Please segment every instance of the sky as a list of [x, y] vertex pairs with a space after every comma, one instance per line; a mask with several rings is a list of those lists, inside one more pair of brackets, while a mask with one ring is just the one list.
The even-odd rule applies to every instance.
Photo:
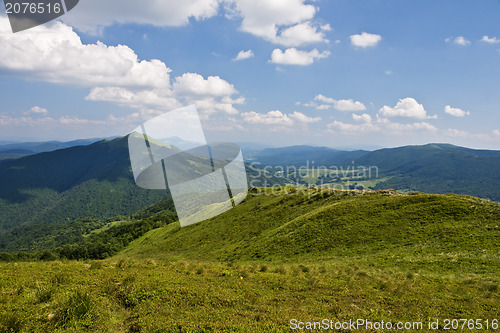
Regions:
[[78, 6], [58, 20], [18, 33], [13, 34], [3, 7], [0, 14], [0, 141], [67, 140], [124, 135], [151, 118], [187, 105], [196, 104], [208, 141], [253, 142], [270, 146], [286, 146], [304, 144], [342, 148], [366, 148], [370, 149], [437, 142], [484, 149], [500, 149], [500, 0], [430, 0], [185, 0], [181, 1], [167, 0], [136, 1], [126, 0], [80, 0]]

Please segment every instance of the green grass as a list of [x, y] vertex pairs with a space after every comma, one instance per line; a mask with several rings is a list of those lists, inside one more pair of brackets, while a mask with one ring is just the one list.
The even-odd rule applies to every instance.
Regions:
[[[93, 262], [9, 263], [0, 265], [3, 275], [0, 290], [0, 330], [63, 332], [151, 332], [231, 331], [236, 332], [288, 331], [289, 321], [294, 318], [303, 321], [312, 321], [326, 318], [337, 321], [364, 318], [374, 321], [426, 321], [430, 318], [477, 318], [494, 319], [498, 314], [499, 276], [487, 276], [469, 273], [435, 275], [419, 269], [414, 271], [393, 267], [389, 269], [354, 260], [348, 261], [338, 258], [322, 262], [301, 261], [296, 263], [274, 264], [229, 264], [180, 260], [176, 261], [108, 260], [94, 267]], [[37, 295], [40, 286], [51, 292], [50, 297], [40, 300]], [[63, 282], [57, 282], [57, 274], [68, 274]]]
[[178, 222], [147, 232], [114, 257], [100, 261], [67, 261], [0, 263], [0, 332], [199, 332], [288, 332], [290, 319], [302, 321], [365, 319], [372, 321], [423, 321], [430, 319], [463, 318], [498, 319], [500, 304], [500, 204], [467, 196], [414, 194], [405, 196], [392, 191], [372, 192], [362, 195], [357, 192], [334, 192], [318, 188], [304, 189], [287, 187], [270, 189], [254, 188], [243, 204], [217, 217], [181, 229]]

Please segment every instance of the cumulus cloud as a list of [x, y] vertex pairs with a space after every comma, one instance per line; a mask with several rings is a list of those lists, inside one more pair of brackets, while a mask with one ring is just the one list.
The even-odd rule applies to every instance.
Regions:
[[34, 106], [26, 113], [29, 114], [33, 114], [44, 115], [48, 114], [48, 110], [45, 108], [40, 107], [38, 106]]
[[40, 128], [41, 126], [50, 127], [59, 127], [69, 125], [77, 126], [82, 125], [93, 125], [97, 126], [104, 125], [108, 122], [104, 120], [96, 120], [84, 119], [76, 117], [68, 116], [62, 116], [58, 119], [46, 116], [40, 117], [23, 116], [19, 117], [12, 117], [4, 114], [0, 116], [0, 125], [4, 126], [23, 127], [29, 127]]
[[173, 89], [177, 95], [187, 95], [210, 96], [229, 96], [235, 94], [237, 92], [233, 85], [222, 79], [218, 76], [210, 76], [206, 79], [201, 75], [194, 73], [186, 73], [174, 79]]
[[470, 115], [470, 113], [469, 111], [465, 111], [459, 108], [452, 108], [451, 106], [447, 105], [446, 105], [444, 109], [444, 111], [445, 113], [455, 117], [465, 117], [466, 115]]
[[350, 36], [351, 42], [352, 45], [356, 47], [366, 48], [369, 47], [373, 47], [377, 45], [382, 39], [381, 35], [366, 33], [368, 32], [362, 32], [361, 34], [357, 34], [353, 35]]
[[273, 43], [282, 45], [287, 47], [296, 46], [319, 42], [327, 42], [321, 27], [317, 27], [312, 21], [316, 13], [316, 7], [309, 4], [305, 4], [305, 0], [228, 0], [224, 2], [227, 15], [232, 18], [242, 18], [240, 30], [265, 39]]
[[450, 37], [445, 39], [446, 42], [452, 42], [457, 45], [463, 46], [467, 46], [471, 44], [471, 42], [464, 37], [462, 36], [461, 36], [454, 38], [454, 39]]
[[243, 113], [241, 115], [244, 121], [248, 123], [255, 124], [272, 125], [291, 126], [298, 122], [303, 124], [319, 122], [322, 119], [319, 117], [310, 117], [300, 112], [296, 111], [290, 114], [283, 113], [278, 110], [274, 110], [264, 114], [254, 112], [254, 111]]
[[321, 30], [326, 31], [331, 31], [332, 29], [330, 25], [331, 24], [325, 24], [320, 26]]
[[437, 118], [437, 116], [428, 116], [427, 113], [422, 104], [419, 104], [415, 99], [411, 98], [399, 99], [399, 101], [395, 107], [383, 106], [379, 111], [379, 115], [383, 117], [403, 117], [421, 119], [430, 119]]
[[239, 52], [237, 56], [232, 60], [237, 61], [248, 59], [254, 57], [254, 54], [252, 50], [244, 51], [243, 50]]
[[172, 26], [182, 26], [188, 24], [191, 18], [198, 20], [208, 19], [218, 14], [222, 2], [227, 17], [241, 19], [240, 30], [247, 32], [272, 42], [286, 46], [299, 46], [305, 44], [317, 42], [326, 42], [323, 32], [328, 30], [328, 25], [319, 26], [313, 25], [312, 21], [318, 9], [313, 5], [305, 4], [305, 0], [223, 0], [150, 0], [146, 6], [144, 3], [131, 0], [121, 0], [119, 4], [112, 2], [104, 2], [97, 0], [87, 0], [79, 3], [77, 11], [72, 11], [62, 17], [63, 21], [86, 33], [99, 34], [106, 27], [115, 24], [125, 24], [129, 23], [154, 25], [159, 27]]
[[270, 111], [265, 114], [257, 113], [253, 111], [240, 114], [245, 122], [253, 124], [276, 125], [282, 125], [286, 126], [293, 125], [293, 120], [285, 114], [278, 110]]
[[328, 131], [332, 133], [352, 134], [360, 134], [369, 132], [378, 133], [384, 133], [384, 135], [389, 135], [398, 136], [412, 132], [416, 132], [427, 131], [434, 132], [438, 130], [436, 127], [426, 122], [420, 122], [407, 124], [392, 122], [384, 118], [378, 118], [376, 122], [373, 122], [371, 117], [366, 114], [359, 116], [353, 114], [353, 118], [358, 122], [354, 124], [346, 123], [339, 121], [334, 121], [327, 125]]
[[368, 114], [356, 115], [358, 114], [352, 114], [353, 119], [358, 122], [363, 123], [371, 123], [372, 121], [372, 117]]
[[491, 38], [487, 35], [486, 35], [482, 37], [481, 41], [484, 42], [491, 44], [493, 44], [500, 43], [500, 39], [498, 39], [495, 37], [491, 37]]
[[291, 114], [290, 113], [290, 118], [300, 123], [313, 123], [321, 121], [321, 117], [310, 117], [300, 112], [299, 112], [296, 111]]
[[317, 109], [324, 110], [331, 108], [335, 109], [339, 111], [349, 111], [353, 112], [366, 110], [366, 106], [361, 102], [350, 99], [346, 99], [336, 100], [332, 98], [319, 94], [314, 98], [315, 101], [319, 101], [323, 103], [328, 103], [326, 104], [322, 104], [316, 107]]
[[171, 70], [160, 60], [141, 61], [133, 50], [126, 46], [108, 46], [102, 43], [92, 44], [83, 44], [79, 36], [68, 26], [59, 22], [34, 28], [26, 31], [21, 34], [12, 34], [8, 26], [6, 17], [0, 17], [0, 42], [0, 69], [31, 79], [62, 84], [87, 86], [92, 85], [100, 86], [105, 85], [138, 86], [152, 88], [168, 88]]
[[455, 129], [448, 129], [444, 131], [444, 133], [446, 136], [455, 137], [466, 137], [470, 135], [468, 132]]
[[320, 53], [316, 48], [308, 52], [294, 48], [289, 48], [284, 52], [280, 49], [275, 49], [272, 53], [271, 57], [270, 62], [281, 65], [294, 65], [305, 66], [313, 64], [315, 60], [316, 60], [328, 57], [331, 53], [328, 51], [324, 51]]
[[282, 31], [281, 34], [274, 39], [275, 43], [289, 47], [292, 46], [299, 46], [312, 43], [326, 42], [325, 36], [323, 32], [318, 31], [317, 27], [312, 26], [311, 22], [305, 22], [293, 26]]
[[0, 17], [0, 70], [28, 79], [67, 85], [76, 85], [91, 88], [86, 100], [109, 102], [138, 109], [144, 111], [151, 108], [167, 111], [188, 104], [196, 104], [202, 112], [212, 113], [219, 111], [230, 114], [238, 113], [234, 106], [241, 101], [241, 97], [232, 98], [239, 93], [232, 84], [217, 76], [204, 77], [196, 73], [186, 73], [174, 78], [170, 76], [171, 70], [160, 60], [140, 60], [135, 52], [126, 45], [108, 46], [99, 42], [95, 44], [83, 44], [79, 36], [67, 25], [57, 22], [34, 28], [20, 34], [12, 34], [6, 17]]
[[161, 27], [170, 26], [180, 26], [188, 24], [190, 18], [200, 20], [212, 17], [217, 14], [220, 0], [185, 0], [181, 1], [173, 0], [154, 0], [148, 1], [147, 5], [143, 2], [131, 0], [120, 0], [119, 2], [95, 0], [80, 1], [76, 10], [71, 11], [62, 17], [63, 21], [75, 27], [79, 30], [89, 33], [97, 34], [105, 27], [115, 24], [137, 23], [138, 24], [148, 24]]
[[326, 103], [331, 103], [331, 104], [335, 103], [335, 100], [332, 98], [327, 97], [321, 94], [319, 94], [313, 99], [316, 101], [318, 101]]
[[140, 109], [159, 107], [165, 110], [169, 110], [177, 108], [183, 105], [174, 97], [168, 95], [171, 95], [170, 91], [156, 90], [131, 90], [121, 87], [94, 87], [90, 92], [86, 98], [86, 100], [93, 101], [108, 102], [118, 104], [122, 106]]

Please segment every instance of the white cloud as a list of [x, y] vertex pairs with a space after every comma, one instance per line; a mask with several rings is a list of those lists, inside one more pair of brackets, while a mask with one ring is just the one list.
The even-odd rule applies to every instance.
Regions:
[[393, 73], [393, 71], [391, 70], [387, 70], [383, 72], [387, 75], [392, 75]]
[[354, 46], [363, 48], [372, 47], [376, 46], [382, 39], [381, 35], [366, 33], [368, 32], [362, 32], [361, 34], [357, 34], [353, 35], [350, 36], [352, 46], [353, 45]]
[[95, 34], [100, 32], [103, 28], [117, 23], [120, 24], [132, 23], [143, 24], [148, 24], [161, 27], [170, 26], [180, 26], [188, 24], [190, 17], [199, 20], [212, 17], [217, 14], [220, 0], [151, 0], [147, 2], [147, 5], [143, 2], [131, 0], [120, 0], [119, 2], [95, 0], [79, 1], [78, 7], [62, 17], [63, 21], [73, 26], [82, 31]]
[[186, 73], [181, 76], [175, 78], [173, 85], [173, 89], [176, 95], [217, 96], [229, 96], [235, 94], [237, 92], [233, 85], [222, 79], [218, 76], [209, 76], [206, 80], [201, 75], [194, 73]]
[[94, 87], [86, 98], [86, 100], [92, 101], [109, 102], [138, 109], [160, 107], [165, 110], [171, 110], [183, 106], [177, 99], [172, 96], [168, 96], [171, 91], [157, 90], [131, 90], [121, 87]]
[[426, 122], [406, 124], [392, 122], [387, 119], [382, 119], [378, 118], [377, 122], [373, 122], [370, 116], [366, 114], [361, 116], [353, 115], [353, 117], [358, 123], [354, 124], [346, 123], [338, 121], [334, 121], [327, 125], [329, 132], [334, 133], [339, 132], [343, 134], [357, 135], [369, 132], [372, 133], [382, 133], [386, 136], [396, 136], [407, 135], [410, 133], [414, 132], [418, 133], [424, 131], [436, 132], [438, 129], [434, 126]]
[[464, 37], [463, 36], [459, 36], [454, 39], [450, 38], [446, 38], [445, 41], [448, 42], [452, 42], [457, 45], [463, 46], [467, 46], [471, 44], [471, 42]]
[[312, 123], [321, 121], [321, 117], [310, 117], [300, 112], [295, 111], [295, 112], [289, 115], [290, 117], [291, 118], [300, 123]]
[[317, 42], [327, 42], [322, 32], [318, 31], [318, 27], [314, 26], [311, 22], [316, 13], [316, 7], [309, 4], [304, 4], [305, 0], [227, 0], [224, 2], [226, 10], [228, 16], [232, 18], [241, 17], [242, 19], [240, 30], [244, 31], [265, 39], [271, 42], [285, 46], [297, 46]]
[[132, 49], [124, 45], [108, 46], [99, 42], [95, 44], [83, 44], [79, 36], [74, 32], [72, 28], [59, 22], [34, 28], [26, 31], [21, 34], [13, 34], [8, 26], [6, 17], [0, 17], [0, 42], [0, 68], [14, 74], [32, 79], [61, 84], [87, 86], [91, 85], [100, 86], [106, 85], [137, 86], [152, 88], [168, 88], [170, 69], [160, 60], [141, 61]]
[[190, 19], [202, 20], [216, 16], [219, 12], [222, 3], [227, 17], [242, 19], [240, 29], [274, 43], [289, 47], [296, 46], [317, 42], [327, 42], [322, 31], [328, 31], [332, 28], [327, 24], [321, 26], [312, 22], [318, 8], [310, 4], [305, 4], [305, 0], [182, 0], [149, 0], [146, 5], [142, 2], [131, 0], [123, 0], [119, 2], [94, 0], [86, 0], [79, 3], [77, 8], [62, 17], [63, 21], [81, 31], [92, 34], [101, 34], [104, 28], [116, 24], [146, 24], [160, 27], [188, 25]]
[[254, 57], [254, 54], [252, 50], [244, 51], [243, 50], [239, 52], [237, 56], [232, 60], [237, 61], [248, 59]]
[[455, 129], [448, 129], [444, 131], [444, 134], [451, 137], [468, 137], [470, 134], [468, 132], [462, 131]]
[[437, 116], [428, 116], [427, 113], [422, 104], [419, 104], [415, 99], [411, 98], [407, 98], [403, 99], [400, 99], [395, 107], [384, 106], [379, 110], [379, 114], [383, 117], [404, 117], [420, 119], [430, 119], [437, 118]]
[[351, 111], [353, 112], [366, 110], [366, 106], [361, 102], [350, 99], [335, 100], [335, 99], [319, 94], [313, 100], [318, 101], [325, 103], [332, 104], [328, 105], [324, 104], [317, 106], [317, 109], [324, 110], [331, 108], [341, 111]]
[[313, 27], [310, 22], [305, 22], [293, 26], [282, 31], [281, 34], [274, 39], [275, 43], [289, 47], [292, 46], [299, 46], [307, 44], [314, 43], [327, 42], [327, 41], [323, 32], [319, 32], [316, 27]]
[[358, 111], [362, 111], [366, 110], [366, 106], [362, 103], [358, 101], [354, 101], [351, 99], [347, 99], [349, 100], [339, 100], [335, 101], [333, 107], [338, 110], [341, 111], [354, 111], [352, 112]]
[[384, 131], [391, 131], [398, 134], [403, 134], [409, 131], [418, 131], [422, 130], [427, 131], [435, 131], [439, 130], [433, 125], [426, 122], [422, 122], [409, 124], [406, 124], [391, 122], [387, 121], [381, 121], [380, 124], [384, 129]]
[[300, 112], [296, 111], [290, 114], [285, 114], [278, 110], [274, 110], [264, 114], [254, 112], [254, 111], [243, 113], [241, 115], [244, 121], [248, 123], [255, 124], [272, 125], [291, 126], [297, 123], [307, 124], [308, 123], [313, 123], [321, 121], [321, 117], [310, 117]]
[[57, 119], [50, 117], [45, 116], [40, 118], [41, 117], [32, 117], [28, 116], [16, 117], [12, 117], [5, 115], [0, 115], [0, 125], [4, 126], [23, 127], [32, 127], [36, 128], [47, 127], [59, 127], [69, 125], [89, 125], [98, 126], [107, 124], [105, 120], [97, 120], [83, 119], [66, 115], [61, 117]]
[[284, 52], [280, 49], [275, 49], [272, 53], [270, 62], [273, 63], [283, 65], [296, 65], [305, 66], [313, 64], [315, 60], [325, 58], [330, 55], [330, 51], [324, 51], [320, 53], [316, 48], [308, 52], [294, 48], [289, 48]]
[[327, 97], [321, 94], [319, 94], [313, 99], [316, 101], [320, 101], [325, 103], [329, 103], [331, 104], [335, 103], [335, 100], [332, 98]]
[[457, 108], [452, 108], [451, 106], [447, 105], [446, 105], [444, 109], [444, 111], [445, 113], [455, 117], [463, 117], [467, 115], [471, 115], [469, 111], [465, 111], [461, 109]]
[[492, 131], [493, 135], [498, 136], [500, 136], [500, 130], [496, 129]]
[[487, 35], [486, 35], [482, 37], [481, 41], [484, 42], [492, 44], [500, 43], [500, 39], [498, 39], [495, 37], [491, 37], [491, 38]]
[[328, 131], [331, 132], [340, 132], [343, 134], [357, 134], [369, 132], [376, 132], [380, 131], [380, 128], [374, 124], [370, 123], [351, 124], [338, 121], [334, 121], [327, 125]]
[[254, 111], [243, 113], [241, 115], [244, 121], [253, 124], [276, 125], [281, 125], [288, 126], [293, 125], [293, 120], [285, 114], [278, 110], [273, 110], [275, 111], [270, 111], [266, 114], [262, 114], [254, 112]]
[[48, 114], [48, 110], [46, 108], [38, 107], [40, 106], [35, 106], [33, 107], [26, 113], [31, 114], [29, 113], [35, 114], [44, 115]]
[[186, 73], [172, 79], [170, 75], [171, 70], [160, 60], [140, 60], [133, 50], [124, 45], [108, 46], [99, 42], [95, 44], [83, 44], [79, 36], [67, 25], [57, 22], [34, 28], [20, 34], [12, 34], [6, 17], [0, 17], [0, 70], [23, 78], [67, 85], [76, 85], [91, 88], [86, 100], [109, 102], [138, 109], [146, 115], [149, 108], [166, 111], [188, 104], [196, 104], [202, 112], [208, 113], [221, 112], [232, 114], [239, 113], [233, 106], [240, 103], [242, 97], [232, 98], [239, 93], [233, 85], [217, 76], [204, 77], [195, 73]]
[[365, 123], [371, 123], [372, 121], [372, 117], [368, 114], [356, 115], [358, 114], [352, 114], [353, 119], [358, 122]]
[[331, 31], [332, 29], [330, 25], [331, 24], [325, 24], [320, 26], [321, 30], [326, 31]]

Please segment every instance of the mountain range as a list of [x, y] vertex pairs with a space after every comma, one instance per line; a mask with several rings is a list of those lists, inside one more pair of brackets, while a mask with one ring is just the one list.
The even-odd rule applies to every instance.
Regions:
[[[4, 161], [0, 165], [0, 233], [19, 234], [23, 228], [39, 225], [59, 225], [83, 218], [90, 218], [103, 220], [116, 216], [128, 216], [144, 207], [169, 197], [168, 191], [144, 190], [135, 185], [131, 169], [126, 137], [109, 140], [104, 140], [89, 144], [92, 140], [78, 141], [64, 145], [82, 143], [88, 144], [35, 154], [12, 160]], [[354, 166], [374, 166], [378, 169], [377, 179], [365, 186], [374, 190], [390, 188], [405, 192], [450, 193], [465, 194], [500, 201], [500, 151], [476, 150], [445, 144], [429, 144], [421, 146], [410, 146], [372, 151], [343, 151], [325, 147], [298, 146], [279, 148], [268, 148], [250, 151], [246, 156], [247, 170], [251, 186], [280, 185], [293, 184], [297, 179], [262, 169], [269, 165], [273, 171], [277, 166], [292, 166], [299, 167], [313, 161], [315, 165], [347, 167]], [[363, 183], [362, 179], [348, 177], [347, 181]], [[39, 146], [33, 145], [34, 149], [43, 149]], [[308, 184], [301, 180], [303, 185]]]

